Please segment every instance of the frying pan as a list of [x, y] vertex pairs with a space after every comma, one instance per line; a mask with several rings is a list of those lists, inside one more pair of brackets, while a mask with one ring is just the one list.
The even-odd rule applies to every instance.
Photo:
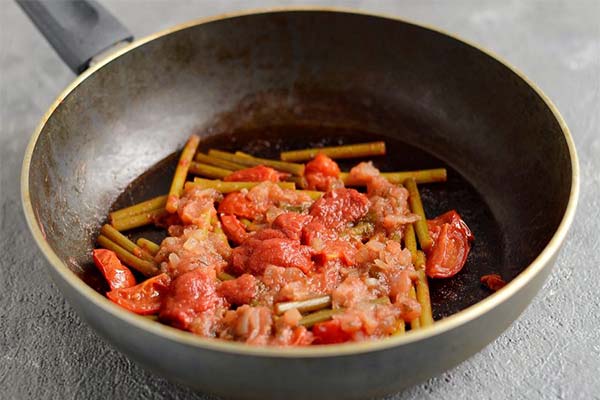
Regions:
[[[29, 228], [49, 263], [50, 274], [71, 305], [99, 334], [138, 363], [159, 374], [202, 391], [235, 398], [363, 398], [396, 392], [460, 363], [494, 339], [518, 317], [544, 283], [573, 219], [578, 196], [579, 176], [576, 152], [567, 126], [549, 99], [526, 77], [490, 53], [440, 31], [394, 18], [327, 9], [270, 10], [194, 21], [137, 41], [89, 67], [93, 55], [131, 36], [95, 2], [82, 2], [76, 7], [25, 2], [22, 6], [76, 72], [84, 71], [57, 99], [43, 118], [26, 151], [22, 174], [22, 201]], [[455, 207], [475, 232], [476, 241], [466, 266], [455, 278], [432, 282], [432, 299], [437, 322], [431, 327], [379, 341], [303, 348], [267, 348], [200, 338], [124, 311], [103, 297], [104, 286], [89, 260], [96, 234], [109, 210], [166, 191], [177, 152], [191, 133], [201, 134], [204, 148], [236, 149], [273, 157], [279, 150], [326, 144], [382, 139], [389, 144], [388, 156], [375, 159], [376, 165], [387, 170], [448, 166], [449, 182], [422, 187], [426, 211], [430, 216]], [[511, 282], [503, 289], [491, 295], [479, 286], [479, 276], [495, 271]], [[150, 229], [132, 235], [160, 235]], [[103, 40], [86, 41], [91, 31]]]

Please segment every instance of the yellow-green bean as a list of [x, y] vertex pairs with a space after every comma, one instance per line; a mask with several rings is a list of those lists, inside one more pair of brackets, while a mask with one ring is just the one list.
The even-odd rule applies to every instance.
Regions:
[[200, 137], [196, 135], [191, 135], [186, 144], [182, 152], [177, 165], [167, 199], [167, 202], [165, 208], [168, 212], [173, 213], [177, 211], [178, 203], [180, 197], [182, 193], [191, 162], [192, 162], [200, 141]]
[[[211, 188], [216, 190], [221, 193], [229, 193], [239, 191], [243, 189], [250, 189], [260, 184], [262, 182], [227, 182], [219, 180], [210, 180], [199, 178], [195, 178], [193, 182], [187, 182], [185, 186], [192, 185], [198, 186], [202, 188]], [[279, 187], [283, 189], [294, 190], [296, 185], [292, 182], [275, 182]]]
[[154, 256], [155, 255], [157, 254], [160, 249], [160, 245], [157, 244], [147, 239], [143, 238], [139, 238], [136, 242], [138, 246], [139, 246], [147, 251]]
[[215, 157], [202, 153], [197, 153], [194, 159], [198, 162], [206, 164], [233, 171], [249, 168], [247, 166], [228, 161], [220, 158]]
[[160, 272], [156, 265], [150, 261], [144, 260], [132, 254], [125, 249], [109, 239], [105, 235], [100, 235], [97, 239], [98, 244], [102, 247], [115, 252], [118, 258], [124, 263], [130, 267], [135, 269], [144, 275], [148, 277], [154, 276]]
[[118, 210], [109, 213], [109, 218], [111, 222], [118, 219], [129, 217], [135, 215], [149, 212], [157, 209], [164, 208], [167, 200], [167, 195], [162, 195], [143, 202]]
[[111, 221], [111, 225], [118, 231], [123, 231], [136, 228], [143, 226], [148, 225], [153, 223], [157, 217], [164, 215], [166, 212], [164, 208], [160, 208], [158, 209], [143, 213], [129, 216]]
[[238, 155], [222, 151], [211, 149], [208, 154], [208, 155], [226, 160], [232, 162], [250, 167], [261, 165], [268, 166], [280, 171], [290, 173], [297, 176], [302, 176], [304, 172], [304, 165], [302, 164], [292, 163], [255, 157], [247, 155]]
[[[391, 183], [396, 184], [400, 184], [404, 182], [409, 178], [413, 178], [417, 184], [440, 182], [445, 182], [447, 179], [447, 170], [444, 168], [438, 168], [436, 169], [431, 169], [410, 171], [390, 172], [382, 172], [381, 176], [387, 179]], [[359, 183], [351, 179], [349, 172], [341, 172], [340, 178], [346, 186], [361, 186], [362, 183]]]
[[196, 162], [192, 162], [189, 169], [189, 173], [215, 179], [221, 179], [231, 174], [233, 171], [210, 165]]
[[275, 306], [275, 311], [278, 315], [282, 314], [287, 311], [292, 309], [296, 309], [301, 312], [305, 312], [319, 310], [331, 306], [331, 297], [328, 295], [326, 295], [299, 301], [293, 301], [277, 303]]
[[112, 241], [137, 257], [153, 262], [153, 258], [151, 254], [146, 251], [139, 246], [117, 230], [111, 225], [106, 224], [102, 226], [100, 233], [105, 236]]
[[408, 178], [405, 182], [405, 186], [409, 193], [408, 201], [412, 212], [420, 216], [420, 219], [413, 224], [415, 229], [417, 238], [418, 238], [421, 249], [425, 250], [429, 250], [433, 242], [432, 241], [429, 235], [426, 218], [420, 196], [415, 180], [412, 178]]
[[318, 153], [322, 153], [333, 159], [353, 158], [382, 155], [386, 153], [385, 142], [380, 141], [374, 142], [348, 145], [336, 146], [288, 151], [280, 153], [280, 159], [284, 161], [305, 161], [314, 158]]

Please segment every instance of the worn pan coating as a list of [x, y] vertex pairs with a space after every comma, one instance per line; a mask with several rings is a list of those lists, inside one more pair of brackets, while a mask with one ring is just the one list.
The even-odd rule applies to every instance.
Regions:
[[[54, 281], [80, 315], [102, 336], [143, 366], [174, 381], [226, 397], [263, 399], [362, 398], [393, 393], [453, 366], [480, 350], [508, 327], [527, 306], [548, 275], [572, 221], [578, 195], [578, 165], [572, 138], [561, 116], [547, 97], [521, 74], [486, 51], [437, 30], [386, 17], [328, 10], [288, 10], [226, 16], [188, 23], [137, 42], [85, 72], [62, 93], [44, 117], [27, 150], [22, 171], [22, 199], [28, 224], [50, 267]], [[121, 205], [163, 188], [170, 155], [194, 132], [205, 136], [205, 144], [273, 153], [275, 144], [284, 148], [301, 147], [308, 142], [356, 141], [383, 136], [393, 147], [387, 159], [378, 161], [389, 168], [422, 167], [443, 163], [452, 169], [447, 187], [430, 187], [429, 212], [435, 213], [449, 206], [458, 207], [480, 237], [463, 275], [432, 285], [436, 316], [444, 318], [432, 327], [401, 336], [373, 342], [292, 349], [267, 348], [203, 339], [128, 313], [105, 299], [89, 261], [96, 233], [116, 198]], [[499, 272], [512, 281], [502, 290], [490, 296], [476, 283], [481, 272]]]

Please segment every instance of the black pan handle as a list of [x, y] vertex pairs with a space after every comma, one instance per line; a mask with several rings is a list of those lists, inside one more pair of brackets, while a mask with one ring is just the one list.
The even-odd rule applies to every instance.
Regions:
[[87, 69], [92, 58], [118, 44], [134, 40], [132, 34], [113, 16], [95, 0], [16, 0], [20, 6], [49, 42], [63, 60], [74, 72], [78, 74]]

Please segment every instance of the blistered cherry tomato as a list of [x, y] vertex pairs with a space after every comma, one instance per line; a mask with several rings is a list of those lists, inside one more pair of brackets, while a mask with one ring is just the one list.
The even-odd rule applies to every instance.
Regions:
[[133, 274], [128, 267], [124, 266], [113, 251], [105, 249], [93, 249], [93, 259], [95, 264], [107, 281], [111, 290], [131, 287], [136, 285], [136, 280]]
[[142, 315], [147, 315], [156, 314], [159, 310], [161, 306], [161, 301], [168, 289], [170, 282], [169, 276], [165, 273], [163, 273], [147, 280], [133, 287], [117, 289], [111, 291], [107, 293], [107, 297], [113, 302], [130, 311]]
[[470, 250], [470, 244], [474, 238], [470, 230], [466, 224], [454, 209], [434, 219], [427, 221], [429, 233], [434, 243], [428, 252], [426, 267], [426, 272], [429, 277], [434, 278], [446, 278], [454, 276], [463, 268]]

